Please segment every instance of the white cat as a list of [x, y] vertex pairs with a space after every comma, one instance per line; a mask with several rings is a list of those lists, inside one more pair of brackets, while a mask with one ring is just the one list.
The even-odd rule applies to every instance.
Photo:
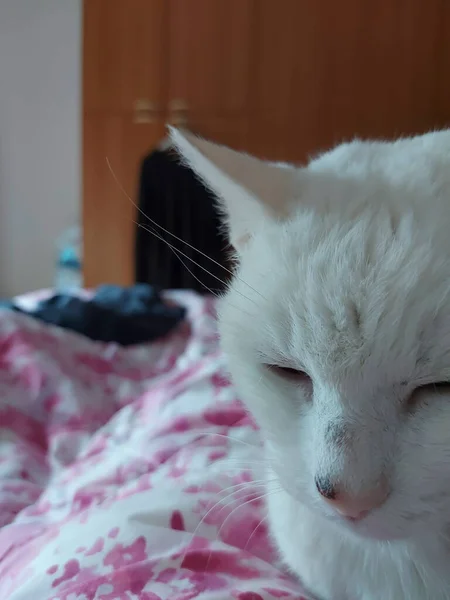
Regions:
[[221, 306], [220, 323], [222, 339], [236, 386], [262, 429], [268, 461], [268, 505], [271, 530], [283, 559], [314, 596], [323, 600], [450, 600], [450, 388], [442, 384], [450, 381], [450, 130], [388, 143], [353, 141], [322, 155], [303, 168], [266, 163], [172, 129], [172, 138], [180, 154], [221, 200], [233, 244], [239, 255], [239, 269]]

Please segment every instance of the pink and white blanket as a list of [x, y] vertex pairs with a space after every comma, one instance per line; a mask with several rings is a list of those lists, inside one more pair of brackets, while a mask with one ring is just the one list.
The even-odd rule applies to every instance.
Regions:
[[277, 568], [268, 540], [259, 484], [252, 483], [251, 462], [260, 460], [258, 432], [239, 401], [226, 375], [224, 360], [218, 348], [213, 301], [187, 293], [174, 296], [188, 307], [189, 321], [161, 342], [126, 349], [92, 342], [77, 335], [44, 325], [22, 315], [0, 310], [0, 600], [223, 600], [302, 599], [298, 584]]

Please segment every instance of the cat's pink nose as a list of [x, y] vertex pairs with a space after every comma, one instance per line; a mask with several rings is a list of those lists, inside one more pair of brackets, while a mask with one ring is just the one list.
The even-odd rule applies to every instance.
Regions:
[[354, 521], [358, 521], [367, 516], [370, 512], [379, 507], [385, 502], [389, 494], [389, 487], [387, 481], [383, 478], [377, 486], [371, 490], [358, 495], [353, 495], [346, 492], [331, 484], [328, 479], [317, 478], [315, 483], [319, 492], [332, 507], [345, 518]]

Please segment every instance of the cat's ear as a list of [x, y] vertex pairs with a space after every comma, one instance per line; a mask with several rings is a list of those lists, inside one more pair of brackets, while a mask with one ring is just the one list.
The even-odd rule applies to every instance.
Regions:
[[241, 251], [245, 244], [257, 230], [263, 220], [269, 218], [281, 219], [286, 216], [291, 203], [296, 169], [283, 165], [268, 163], [248, 155], [208, 141], [186, 132], [169, 127], [170, 135], [174, 147], [184, 161], [219, 199], [219, 205], [229, 231], [230, 242], [237, 251]]

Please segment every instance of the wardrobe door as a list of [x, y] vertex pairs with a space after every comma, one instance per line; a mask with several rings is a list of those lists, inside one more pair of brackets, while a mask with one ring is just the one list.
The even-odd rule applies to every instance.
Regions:
[[129, 286], [135, 282], [135, 262], [136, 206], [140, 166], [142, 159], [165, 135], [165, 118], [159, 118], [147, 123], [134, 123], [131, 117], [120, 115], [96, 115], [84, 116], [84, 144], [86, 149], [84, 164], [84, 188], [85, 192], [83, 208], [84, 238], [84, 285], [90, 287], [105, 283], [112, 283]]
[[358, 0], [233, 0], [169, 0], [170, 12], [169, 22], [170, 62], [169, 104], [173, 120], [205, 135], [211, 133], [215, 138], [271, 159], [301, 162], [321, 150], [355, 136], [385, 138], [421, 132], [448, 124], [450, 115], [448, 72], [450, 68], [450, 10], [443, 0], [380, 0], [373, 2]]
[[106, 156], [124, 189], [135, 198], [140, 160], [164, 135], [166, 122], [185, 127], [201, 135], [272, 160], [304, 162], [308, 157], [337, 143], [357, 136], [386, 138], [422, 132], [450, 124], [450, 9], [447, 0], [300, 0], [100, 0], [85, 0], [84, 81], [84, 190], [85, 284], [92, 285], [105, 281], [132, 283], [134, 278], [134, 207], [123, 195], [109, 171]]
[[142, 159], [165, 135], [167, 92], [167, 5], [165, 0], [84, 0], [83, 153], [83, 192], [84, 284], [89, 287], [102, 283], [132, 284], [134, 280], [134, 242], [136, 209], [123, 193], [116, 179], [135, 201], [140, 163]]
[[251, 39], [255, 1], [251, 0], [168, 0], [169, 10], [169, 111], [176, 112], [184, 109], [193, 117], [200, 115], [231, 118], [248, 113], [251, 81], [250, 75], [252, 67]]
[[257, 56], [252, 73], [251, 100], [252, 109], [249, 137], [250, 149], [278, 159], [305, 160], [308, 156], [339, 142], [358, 136], [384, 138], [423, 132], [449, 123], [450, 103], [444, 104], [440, 98], [449, 90], [450, 48], [450, 24], [448, 3], [441, 0], [378, 0], [374, 2], [358, 0], [301, 0], [280, 0], [276, 4], [270, 0], [258, 0], [254, 7], [252, 52]]

